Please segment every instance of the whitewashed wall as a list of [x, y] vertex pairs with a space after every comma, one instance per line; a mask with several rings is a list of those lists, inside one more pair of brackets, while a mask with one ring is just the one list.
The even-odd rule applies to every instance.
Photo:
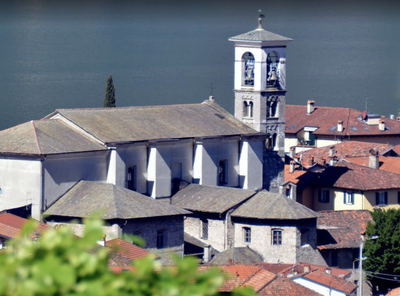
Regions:
[[106, 150], [101, 152], [79, 153], [56, 155], [47, 156], [46, 160], [43, 162], [44, 178], [44, 207], [45, 209], [53, 203], [63, 194], [80, 180], [95, 181], [100, 181], [105, 182], [107, 177], [108, 153]]
[[40, 217], [40, 211], [42, 204], [41, 195], [42, 197], [42, 164], [41, 160], [37, 158], [27, 159], [0, 158], [0, 187], [1, 191], [0, 198], [0, 210], [9, 209], [20, 207], [27, 205], [32, 204], [32, 216], [38, 220]]

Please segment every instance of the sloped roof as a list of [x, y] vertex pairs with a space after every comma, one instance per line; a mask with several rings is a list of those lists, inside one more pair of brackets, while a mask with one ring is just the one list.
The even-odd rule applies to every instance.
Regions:
[[262, 257], [255, 251], [248, 247], [237, 247], [239, 248], [234, 248], [226, 250], [222, 252], [215, 254], [211, 261], [206, 265], [218, 265], [239, 264], [253, 264], [257, 262], [263, 261]]
[[248, 32], [235, 36], [229, 38], [229, 41], [275, 41], [284, 42], [286, 43], [293, 40], [293, 39], [279, 35], [275, 33], [266, 30], [262, 28], [258, 28], [256, 29]]
[[232, 217], [241, 217], [261, 219], [295, 220], [300, 219], [314, 218], [318, 217], [318, 214], [312, 210], [282, 195], [262, 190], [250, 199], [237, 208], [232, 214]]
[[248, 134], [259, 134], [257, 131], [239, 121], [217, 104], [211, 101], [206, 101], [200, 104], [169, 105], [155, 106], [144, 106], [113, 108], [73, 109], [59, 109], [46, 117], [49, 118], [59, 115], [66, 118], [93, 136], [105, 143], [119, 143], [148, 140], [202, 137], [226, 136]]
[[[28, 220], [27, 219], [19, 217], [10, 213], [1, 212], [0, 215], [0, 236], [9, 239], [14, 237], [18, 235], [23, 227], [26, 222], [27, 224]], [[49, 226], [41, 222], [39, 222], [37, 231], [40, 232], [48, 228]], [[32, 233], [32, 238], [36, 237], [36, 235]]]
[[[349, 108], [315, 106], [314, 110], [311, 114], [307, 115], [307, 105], [286, 105], [285, 109], [286, 127], [285, 134], [296, 134], [306, 126], [318, 127], [319, 128], [312, 133], [315, 135], [343, 136], [350, 136], [354, 137], [361, 136], [394, 136], [400, 134], [400, 121], [385, 118], [386, 129], [384, 131], [380, 131], [378, 125], [369, 125], [357, 118], [364, 112]], [[344, 131], [339, 133], [337, 130], [337, 125], [339, 120], [343, 121]]]
[[372, 217], [370, 211], [366, 210], [344, 210], [340, 211], [319, 211], [320, 216], [317, 220], [318, 234], [318, 249], [322, 250], [325, 249], [359, 248], [360, 235], [365, 233], [368, 222], [372, 221]]
[[54, 119], [52, 120], [44, 120], [32, 121], [1, 131], [0, 132], [0, 154], [13, 154], [40, 155], [65, 153], [91, 151], [106, 150], [106, 147], [93, 140], [69, 126], [61, 120]]
[[389, 291], [386, 295], [387, 296], [400, 296], [400, 287], [393, 289]]
[[50, 207], [46, 210], [45, 215], [63, 216], [72, 217], [89, 217], [96, 212], [102, 211], [100, 218], [105, 219], [132, 219], [165, 216], [182, 215], [189, 214], [190, 212], [156, 200], [152, 198], [130, 190], [110, 184], [104, 183], [85, 181], [80, 181], [68, 191]]
[[351, 271], [344, 269], [313, 264], [308, 263], [300, 262], [294, 264], [274, 263], [259, 262], [255, 264], [255, 265], [267, 270], [276, 274], [280, 274], [284, 276], [291, 276], [294, 274], [302, 274], [306, 273], [306, 267], [309, 270], [317, 270], [326, 271], [327, 268], [329, 268], [332, 276], [340, 278], [344, 278], [348, 277], [351, 273]]
[[179, 191], [172, 197], [171, 202], [172, 205], [192, 211], [196, 211], [216, 213], [222, 213], [237, 205], [255, 194], [255, 191], [235, 188], [215, 186], [208, 186], [193, 184], [191, 184]]
[[331, 187], [355, 190], [371, 190], [394, 189], [400, 188], [400, 175], [385, 171], [375, 169], [350, 163], [345, 161], [340, 161], [334, 166], [328, 167], [313, 180], [315, 186], [324, 187]]
[[[400, 174], [400, 157], [386, 156], [379, 156], [379, 170], [390, 172], [397, 174]], [[369, 157], [355, 157], [353, 158], [346, 158], [346, 160], [354, 164], [365, 166], [369, 166]]]
[[229, 273], [234, 276], [227, 279], [220, 289], [220, 292], [227, 292], [231, 291], [237, 287], [248, 286], [252, 287], [256, 292], [258, 291], [275, 278], [274, 274], [254, 265], [238, 265], [229, 265], [219, 266], [219, 268], [223, 270], [223, 272]]
[[258, 292], [258, 295], [263, 296], [321, 296], [322, 294], [316, 292], [300, 285], [294, 282], [290, 279], [283, 277], [278, 277], [274, 280], [264, 288]]
[[106, 241], [106, 246], [111, 248], [114, 252], [116, 252], [120, 254], [131, 261], [145, 257], [149, 255], [150, 253], [144, 249], [137, 246], [124, 240], [119, 238], [117, 238], [110, 240]]
[[357, 288], [357, 285], [345, 279], [343, 279], [327, 274], [327, 273], [320, 270], [314, 270], [307, 274], [300, 276], [302, 277], [330, 288], [350, 294]]
[[394, 154], [398, 154], [393, 150], [394, 146], [393, 145], [377, 143], [370, 142], [356, 141], [346, 141], [332, 145], [316, 148], [315, 148], [296, 153], [297, 160], [302, 159], [302, 164], [306, 164], [308, 159], [313, 156], [315, 162], [322, 165], [324, 158], [326, 163], [328, 163], [330, 158], [329, 156], [330, 148], [334, 146], [334, 150], [337, 152], [333, 155], [340, 159], [344, 158], [352, 162], [352, 159], [361, 157], [365, 160], [368, 166], [368, 158], [370, 154], [370, 150], [375, 149], [379, 152], [379, 155], [389, 154], [392, 150]]

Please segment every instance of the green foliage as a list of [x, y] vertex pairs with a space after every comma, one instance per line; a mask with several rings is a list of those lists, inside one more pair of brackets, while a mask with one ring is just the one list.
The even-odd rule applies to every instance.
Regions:
[[103, 106], [106, 107], [116, 107], [115, 100], [115, 88], [113, 82], [112, 75], [109, 75], [109, 76], [107, 79], [105, 94], [105, 97]]
[[379, 291], [385, 291], [389, 288], [398, 287], [400, 283], [394, 280], [394, 275], [400, 275], [400, 210], [392, 209], [385, 210], [377, 209], [372, 212], [373, 223], [368, 223], [366, 232], [368, 237], [375, 235], [379, 236], [378, 239], [370, 240], [366, 240], [364, 248], [364, 254], [367, 258], [364, 264], [364, 269], [369, 272], [368, 279], [374, 287], [379, 287]]
[[[209, 269], [203, 272], [199, 272], [197, 262], [194, 258], [176, 258], [176, 266], [165, 268], [160, 267], [160, 262], [149, 257], [134, 262], [133, 272], [113, 273], [108, 266], [108, 248], [99, 247], [96, 242], [102, 238], [102, 224], [100, 220], [92, 219], [85, 222], [85, 229], [83, 237], [76, 237], [68, 227], [50, 228], [42, 233], [38, 241], [30, 240], [29, 235], [38, 227], [36, 222], [30, 221], [24, 228], [20, 237], [11, 240], [6, 249], [0, 253], [0, 295], [27, 296], [39, 295], [43, 296], [52, 295], [98, 296], [105, 295], [142, 295], [183, 296], [196, 295], [200, 296], [219, 295], [218, 290], [227, 277], [218, 269]], [[236, 290], [232, 295], [243, 296], [255, 295], [253, 291], [249, 288]]]

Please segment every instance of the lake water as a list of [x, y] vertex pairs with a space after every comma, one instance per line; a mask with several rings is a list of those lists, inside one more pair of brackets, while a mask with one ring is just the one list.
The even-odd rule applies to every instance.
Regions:
[[232, 1], [121, 1], [98, 1], [2, 0], [0, 4], [0, 89], [1, 96], [0, 129], [43, 117], [58, 108], [102, 107], [106, 80], [109, 74], [113, 74], [117, 106], [194, 103], [207, 99], [211, 91], [220, 105], [233, 113], [233, 45], [227, 38], [255, 29], [257, 25], [258, 9], [262, 9], [266, 17], [263, 22], [264, 29], [294, 39], [287, 47], [287, 104], [305, 104], [308, 99], [315, 100], [316, 105], [349, 107], [364, 110], [367, 102], [368, 110], [384, 115], [397, 114], [400, 102], [400, 2], [394, 1], [327, 0], [323, 1], [266, 0]]

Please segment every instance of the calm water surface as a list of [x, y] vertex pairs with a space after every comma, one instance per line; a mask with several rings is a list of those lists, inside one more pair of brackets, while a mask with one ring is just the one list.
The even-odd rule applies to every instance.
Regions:
[[17, 1], [0, 1], [0, 87], [1, 91], [0, 130], [33, 119], [39, 119], [58, 108], [102, 107], [106, 79], [109, 74], [113, 75], [116, 91], [117, 106], [194, 103], [206, 100], [212, 91], [218, 103], [233, 113], [233, 45], [228, 38], [254, 29], [257, 24], [258, 8], [262, 9], [266, 17], [263, 23], [265, 29], [295, 39], [287, 47], [287, 103], [304, 105], [309, 98], [315, 100], [317, 105], [349, 107], [364, 110], [368, 101], [368, 110], [385, 115], [397, 114], [400, 102], [400, 5], [393, 1], [321, 1], [309, 2], [289, 0], [275, 1], [174, 1], [76, 1], [25, 0]]

